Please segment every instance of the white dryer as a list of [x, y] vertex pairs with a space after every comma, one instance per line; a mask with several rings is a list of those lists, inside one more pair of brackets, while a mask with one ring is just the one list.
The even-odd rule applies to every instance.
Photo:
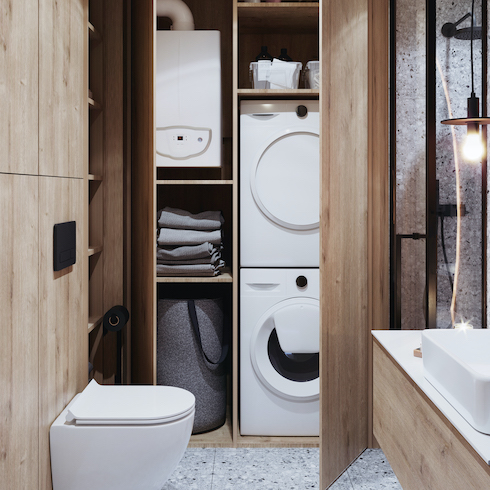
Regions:
[[319, 267], [319, 101], [292, 101], [242, 101], [240, 120], [240, 266], [245, 267]]
[[240, 353], [240, 434], [245, 435], [286, 436], [314, 436], [319, 434], [319, 269], [241, 269]]

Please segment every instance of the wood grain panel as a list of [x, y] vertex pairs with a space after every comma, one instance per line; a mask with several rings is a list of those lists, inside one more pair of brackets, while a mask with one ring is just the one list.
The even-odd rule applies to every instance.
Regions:
[[239, 368], [239, 318], [238, 314], [239, 308], [239, 220], [238, 216], [239, 210], [239, 181], [238, 177], [239, 173], [238, 148], [239, 133], [238, 124], [239, 116], [238, 97], [237, 93], [238, 87], [238, 25], [237, 2], [238, 1], [234, 0], [233, 4], [232, 29], [232, 85], [233, 89], [232, 110], [232, 159], [233, 163], [232, 172], [233, 181], [232, 196], [233, 225], [232, 234], [233, 252], [232, 259], [233, 267], [232, 274], [235, 279], [232, 286], [232, 356], [231, 363], [232, 369], [231, 378], [232, 394], [231, 398], [232, 430], [232, 437], [234, 442], [238, 440], [239, 434], [238, 412]]
[[37, 488], [39, 475], [38, 448], [38, 314], [39, 310], [38, 291], [38, 219], [37, 215], [38, 199], [38, 177], [0, 174], [0, 207], [2, 211], [2, 219], [0, 223], [0, 240], [2, 251], [0, 258], [0, 304], [3, 305], [0, 326], [1, 339], [0, 348], [0, 488], [5, 489]]
[[389, 329], [390, 319], [390, 276], [389, 272], [390, 260], [390, 241], [389, 230], [390, 208], [389, 196], [390, 192], [389, 171], [389, 0], [370, 0], [369, 29], [369, 156], [368, 167], [369, 202], [368, 225], [369, 309], [368, 316], [370, 324], [367, 332], [369, 351], [369, 391], [368, 444], [370, 448], [376, 445], [372, 437], [372, 350], [369, 331], [375, 329]]
[[313, 30], [317, 29], [318, 23], [318, 14], [319, 6], [318, 2], [297, 3], [289, 2], [256, 4], [258, 3], [244, 3], [238, 2], [238, 13], [240, 20], [240, 26], [243, 31], [248, 32], [252, 31], [256, 32], [260, 30], [264, 31], [271, 27], [276, 30], [284, 32], [293, 29]]
[[31, 174], [36, 175], [38, 171], [38, 0], [0, 1], [0, 115], [0, 172]]
[[86, 144], [84, 108], [87, 104], [88, 93], [83, 92], [86, 88], [85, 75], [87, 24], [85, 5], [86, 0], [39, 0], [39, 66], [43, 68], [39, 72], [39, 112], [42, 116], [39, 122], [39, 175], [46, 175], [84, 178], [85, 167], [84, 154]]
[[434, 489], [438, 490], [483, 489], [490, 488], [490, 468], [429, 399], [389, 355], [375, 339], [373, 348], [374, 408], [374, 433], [404, 490]]
[[366, 82], [368, 75], [368, 0], [347, 1], [330, 0], [321, 3], [321, 128], [321, 243], [320, 275], [321, 279], [320, 303], [321, 307], [321, 395], [321, 488], [328, 487], [367, 446], [368, 412], [368, 346], [367, 342], [368, 322], [367, 216], [368, 208], [368, 86]]
[[132, 189], [133, 193], [132, 208], [132, 350], [132, 380], [136, 383], [154, 383], [156, 379], [156, 316], [155, 247], [156, 239], [155, 226], [156, 201], [154, 185], [156, 178], [154, 155], [154, 114], [153, 109], [154, 87], [154, 15], [151, 2], [132, 2], [132, 33], [133, 41], [132, 74], [132, 125], [133, 129], [132, 148], [133, 165], [132, 174]]
[[[40, 489], [51, 489], [49, 453], [49, 428], [53, 421], [72, 398], [86, 386], [88, 374], [88, 337], [87, 333], [88, 315], [87, 298], [83, 296], [82, 289], [87, 263], [83, 232], [84, 211], [85, 205], [84, 180], [78, 179], [39, 177], [39, 285], [40, 297], [39, 320], [39, 379], [40, 387], [39, 398], [40, 402], [39, 427]], [[72, 220], [77, 221], [77, 263], [59, 272], [53, 272], [53, 228], [54, 224]]]
[[[123, 108], [123, 3], [119, 0], [105, 0], [104, 31], [105, 66], [104, 81], [104, 114], [105, 118], [104, 137], [104, 236], [104, 277], [103, 284], [104, 312], [115, 306], [124, 304], [124, 200], [124, 156], [123, 137], [124, 125]], [[108, 334], [103, 338], [104, 350], [104, 383], [114, 383], [117, 372], [117, 334]]]

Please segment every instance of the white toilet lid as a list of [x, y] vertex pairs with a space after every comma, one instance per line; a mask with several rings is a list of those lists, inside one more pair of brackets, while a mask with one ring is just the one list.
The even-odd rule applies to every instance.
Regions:
[[166, 423], [180, 419], [193, 412], [195, 404], [195, 398], [193, 394], [181, 388], [166, 386], [128, 385], [100, 385], [93, 379], [82, 393], [69, 405], [66, 418], [67, 422], [74, 422], [78, 425], [145, 425]]

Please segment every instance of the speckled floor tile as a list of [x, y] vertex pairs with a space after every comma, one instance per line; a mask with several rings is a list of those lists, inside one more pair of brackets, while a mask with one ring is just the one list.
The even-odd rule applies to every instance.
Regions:
[[240, 448], [238, 449], [217, 449], [214, 468], [212, 490], [293, 490], [307, 490], [319, 488], [319, 450], [314, 448]]
[[211, 490], [212, 486], [213, 470], [216, 448], [188, 448], [178, 466], [164, 486], [161, 490]]
[[381, 449], [368, 449], [363, 452], [353, 464], [348, 468], [347, 473], [352, 483], [354, 490], [380, 490], [384, 489], [397, 490], [403, 490]]
[[353, 490], [354, 488], [351, 482], [347, 472], [344, 472], [332, 485], [329, 489], [330, 490]]

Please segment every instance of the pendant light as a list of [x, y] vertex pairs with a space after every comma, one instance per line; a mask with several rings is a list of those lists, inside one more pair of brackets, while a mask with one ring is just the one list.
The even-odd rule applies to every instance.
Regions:
[[467, 118], [449, 119], [441, 121], [442, 124], [451, 125], [467, 125], [467, 135], [463, 147], [463, 154], [466, 160], [472, 162], [479, 162], [484, 156], [485, 149], [481, 137], [479, 129], [479, 125], [486, 125], [490, 124], [490, 118], [483, 117], [479, 117], [479, 98], [475, 96], [474, 85], [473, 47], [474, 29], [474, 6], [475, 0], [472, 0], [470, 36], [471, 48], [471, 82], [472, 86], [471, 95], [467, 100]]

